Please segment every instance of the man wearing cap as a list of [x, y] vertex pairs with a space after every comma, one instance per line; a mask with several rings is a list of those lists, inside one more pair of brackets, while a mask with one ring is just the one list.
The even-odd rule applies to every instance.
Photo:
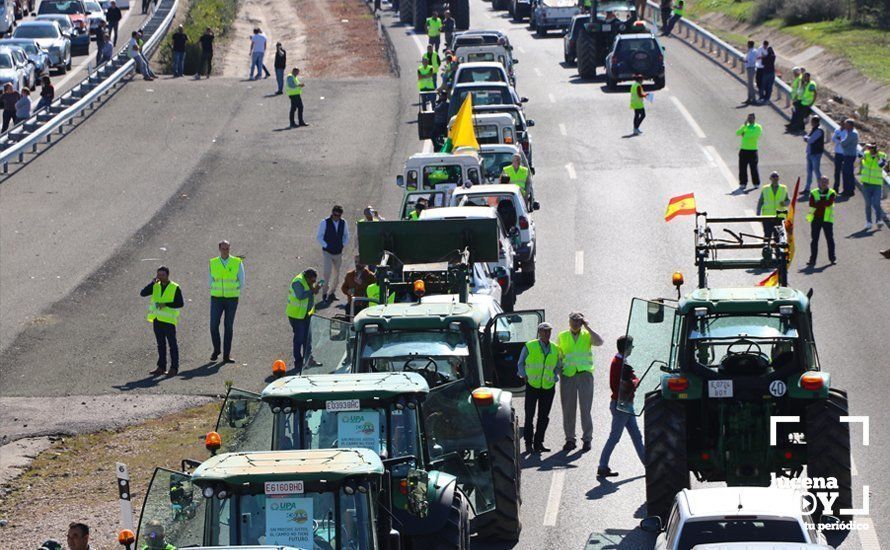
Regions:
[[[517, 375], [526, 382], [525, 391], [525, 404], [524, 435], [526, 452], [531, 453], [550, 452], [544, 445], [545, 434], [549, 421], [549, 415], [555, 394], [555, 386], [562, 368], [563, 356], [559, 347], [550, 341], [552, 326], [548, 323], [544, 322], [538, 325], [537, 339], [527, 342], [523, 348], [518, 361]], [[536, 407], [538, 414], [537, 423], [533, 423]]]
[[763, 187], [757, 206], [757, 216], [766, 216], [777, 217], [777, 220], [763, 221], [764, 237], [769, 238], [773, 237], [774, 231], [778, 224], [787, 217], [787, 209], [790, 203], [787, 187], [783, 184], [779, 183], [780, 174], [774, 170], [770, 176], [770, 185]]
[[560, 392], [564, 431], [566, 440], [563, 450], [568, 451], [576, 448], [575, 435], [575, 423], [576, 409], [579, 404], [582, 429], [582, 452], [590, 451], [593, 428], [591, 414], [594, 386], [593, 372], [595, 367], [592, 347], [602, 345], [603, 339], [590, 328], [582, 313], [574, 312], [569, 315], [569, 329], [558, 334], [557, 343], [564, 356], [562, 375], [560, 382]]

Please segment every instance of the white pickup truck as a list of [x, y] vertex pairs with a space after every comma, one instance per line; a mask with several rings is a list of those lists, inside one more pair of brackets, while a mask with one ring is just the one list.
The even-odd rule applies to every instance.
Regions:
[[530, 19], [530, 25], [535, 31], [538, 36], [545, 36], [549, 30], [559, 30], [564, 32], [570, 27], [573, 17], [582, 12], [578, 2], [574, 0], [533, 0], [532, 5]]

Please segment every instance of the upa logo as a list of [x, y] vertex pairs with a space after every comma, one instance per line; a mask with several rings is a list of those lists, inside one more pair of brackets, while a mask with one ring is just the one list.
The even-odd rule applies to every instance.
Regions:
[[365, 422], [359, 426], [359, 430], [362, 434], [366, 435], [370, 435], [376, 433], [376, 427], [373, 422]]
[[309, 520], [308, 515], [305, 509], [297, 509], [289, 514], [290, 516], [290, 520], [295, 523], [300, 524], [306, 523]]

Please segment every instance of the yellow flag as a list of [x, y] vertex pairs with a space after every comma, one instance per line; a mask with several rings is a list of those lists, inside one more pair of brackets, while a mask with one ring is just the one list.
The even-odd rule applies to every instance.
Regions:
[[471, 147], [477, 150], [480, 148], [476, 138], [473, 122], [472, 94], [468, 94], [460, 108], [456, 116], [455, 122], [452, 127], [448, 136], [452, 143], [452, 148], [463, 147]]

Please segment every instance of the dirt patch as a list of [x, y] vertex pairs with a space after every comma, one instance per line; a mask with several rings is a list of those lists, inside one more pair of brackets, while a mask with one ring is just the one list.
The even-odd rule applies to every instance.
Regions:
[[270, 40], [264, 63], [273, 73], [274, 44], [281, 41], [287, 53], [287, 65], [300, 67], [307, 77], [339, 78], [384, 76], [391, 74], [384, 43], [378, 34], [375, 19], [361, 0], [243, 0], [238, 16], [230, 32], [232, 38], [223, 55], [222, 75], [246, 79], [249, 73], [249, 38], [254, 27], [260, 27]]
[[0, 530], [6, 548], [35, 548], [43, 541], [51, 537], [64, 543], [68, 523], [81, 520], [91, 526], [91, 547], [98, 549], [118, 549], [119, 510], [115, 468], [115, 462], [125, 462], [129, 468], [134, 509], [137, 517], [154, 468], [160, 466], [178, 470], [182, 458], [204, 459], [207, 455], [200, 436], [214, 425], [219, 411], [219, 404], [212, 403], [122, 429], [66, 438], [55, 438], [50, 447], [39, 453], [18, 479], [3, 485], [0, 498], [0, 517], [7, 522]]

